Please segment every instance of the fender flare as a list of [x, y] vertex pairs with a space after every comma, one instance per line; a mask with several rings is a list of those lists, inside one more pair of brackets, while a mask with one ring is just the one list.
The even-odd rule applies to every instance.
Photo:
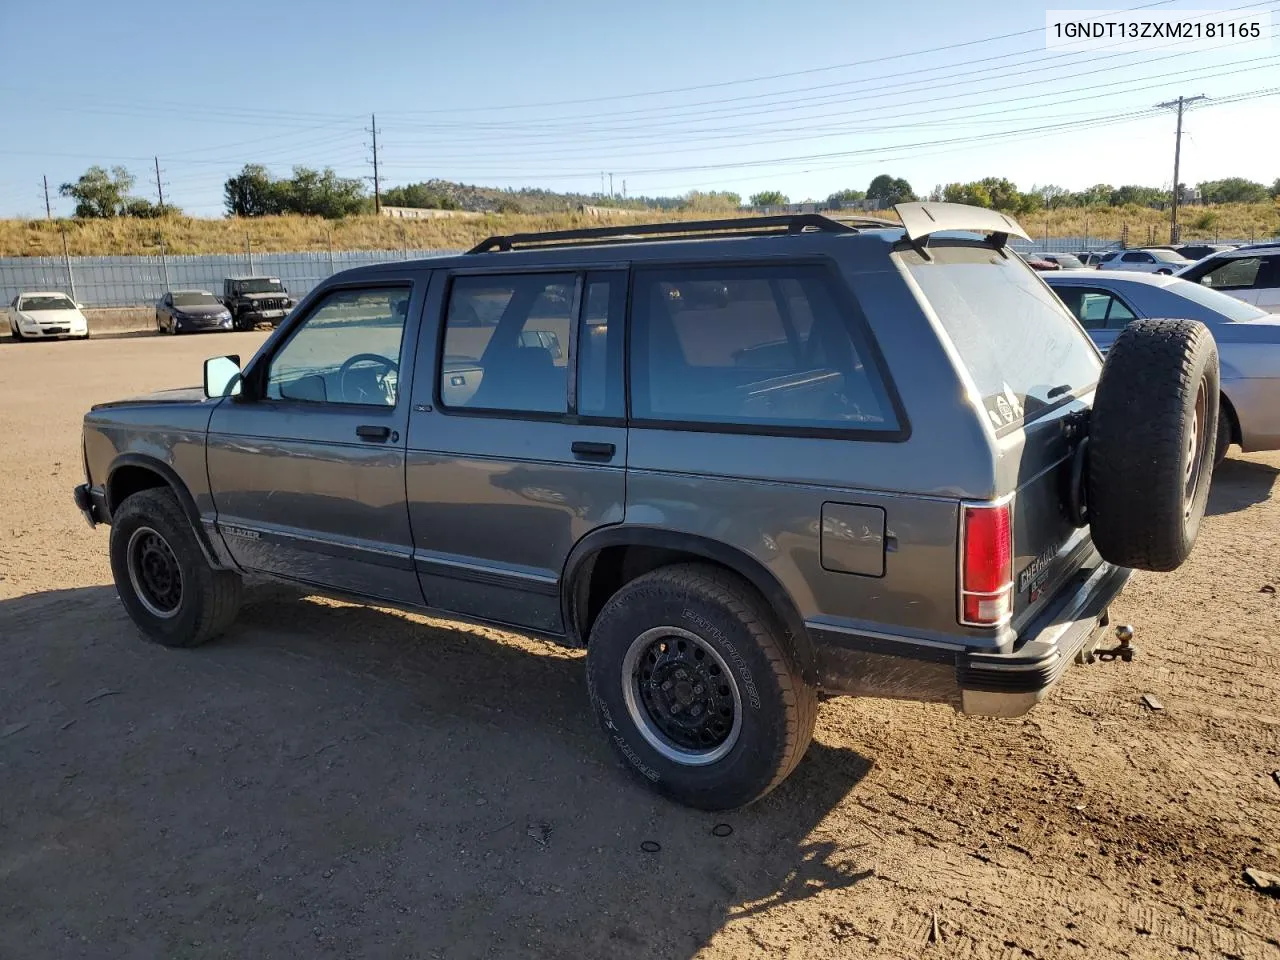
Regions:
[[817, 678], [817, 660], [808, 631], [798, 610], [779, 580], [764, 564], [741, 549], [701, 535], [642, 525], [613, 525], [594, 530], [580, 539], [567, 558], [561, 581], [561, 608], [567, 636], [579, 646], [585, 646], [586, 638], [581, 635], [578, 612], [579, 584], [582, 577], [590, 575], [594, 559], [599, 552], [608, 547], [633, 546], [669, 549], [695, 555], [729, 569], [745, 579], [758, 591], [792, 637], [794, 649], [806, 678]]
[[104, 485], [105, 498], [109, 517], [114, 513], [118, 503], [112, 493], [112, 479], [121, 467], [137, 467], [156, 474], [174, 493], [209, 564], [216, 569], [231, 569], [219, 555], [211, 543], [194, 500], [185, 483], [172, 466], [152, 456], [138, 453], [123, 453], [116, 457], [110, 465]]

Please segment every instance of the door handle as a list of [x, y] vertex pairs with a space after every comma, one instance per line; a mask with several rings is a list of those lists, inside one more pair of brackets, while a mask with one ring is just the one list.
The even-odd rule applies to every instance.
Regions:
[[387, 440], [391, 434], [390, 428], [385, 426], [371, 425], [359, 425], [356, 430], [357, 436], [363, 440], [383, 442]]
[[571, 445], [572, 453], [578, 456], [605, 459], [610, 459], [615, 455], [616, 449], [615, 444], [607, 442], [574, 441]]

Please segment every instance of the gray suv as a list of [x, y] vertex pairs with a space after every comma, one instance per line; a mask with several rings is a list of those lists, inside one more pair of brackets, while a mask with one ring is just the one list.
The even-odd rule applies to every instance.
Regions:
[[242, 369], [234, 356], [207, 361], [204, 387], [97, 406], [84, 419], [85, 482], [74, 494], [89, 523], [111, 524], [110, 557], [121, 602], [146, 636], [167, 646], [196, 646], [230, 628], [246, 574], [267, 575], [338, 597], [446, 613], [585, 647], [590, 702], [621, 759], [656, 789], [691, 806], [728, 809], [757, 799], [790, 774], [808, 747], [820, 696], [861, 695], [948, 703], [965, 713], [1010, 717], [1025, 713], [1104, 632], [1108, 607], [1134, 568], [1173, 570], [1190, 552], [1209, 490], [1219, 390], [1216, 346], [1205, 327], [1190, 321], [1138, 321], [1101, 357], [1071, 314], [1007, 244], [1019, 224], [994, 212], [945, 203], [899, 205], [902, 225], [801, 215], [493, 237], [462, 256], [363, 267], [334, 276], [312, 291]]

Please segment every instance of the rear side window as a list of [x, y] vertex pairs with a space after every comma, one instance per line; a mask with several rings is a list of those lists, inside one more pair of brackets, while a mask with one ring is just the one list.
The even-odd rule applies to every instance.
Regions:
[[440, 386], [441, 400], [446, 407], [520, 412], [567, 413], [568, 351], [577, 278], [575, 274], [529, 274], [492, 276], [462, 276], [453, 280], [447, 309]]
[[1263, 260], [1259, 257], [1244, 257], [1226, 260], [1210, 269], [1202, 275], [1199, 282], [1203, 285], [1215, 289], [1247, 289], [1253, 287], [1260, 271]]
[[635, 272], [631, 331], [632, 413], [637, 419], [763, 427], [894, 432], [900, 429], [880, 373], [871, 360], [868, 342], [855, 324], [851, 307], [841, 302], [831, 277], [820, 267], [800, 264], [741, 267], [654, 268]]
[[928, 247], [928, 262], [912, 249], [899, 255], [934, 310], [976, 386], [993, 427], [998, 428], [1034, 418], [1047, 407], [1096, 382], [1101, 368], [1100, 359], [1090, 340], [1053, 293], [1017, 257], [1005, 257], [984, 244], [934, 243]]

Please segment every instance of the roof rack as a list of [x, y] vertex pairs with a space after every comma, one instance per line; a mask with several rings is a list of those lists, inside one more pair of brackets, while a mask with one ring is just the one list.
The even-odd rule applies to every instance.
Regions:
[[[588, 245], [604, 240], [618, 243], [641, 242], [655, 237], [666, 236], [676, 239], [690, 239], [720, 235], [737, 236], [763, 236], [797, 234], [808, 231], [832, 233], [857, 233], [852, 225], [818, 214], [794, 214], [695, 221], [637, 224], [491, 236], [467, 252], [473, 254], [497, 251], [511, 251], [517, 246], [550, 247]], [[885, 223], [877, 225], [899, 226]]]

